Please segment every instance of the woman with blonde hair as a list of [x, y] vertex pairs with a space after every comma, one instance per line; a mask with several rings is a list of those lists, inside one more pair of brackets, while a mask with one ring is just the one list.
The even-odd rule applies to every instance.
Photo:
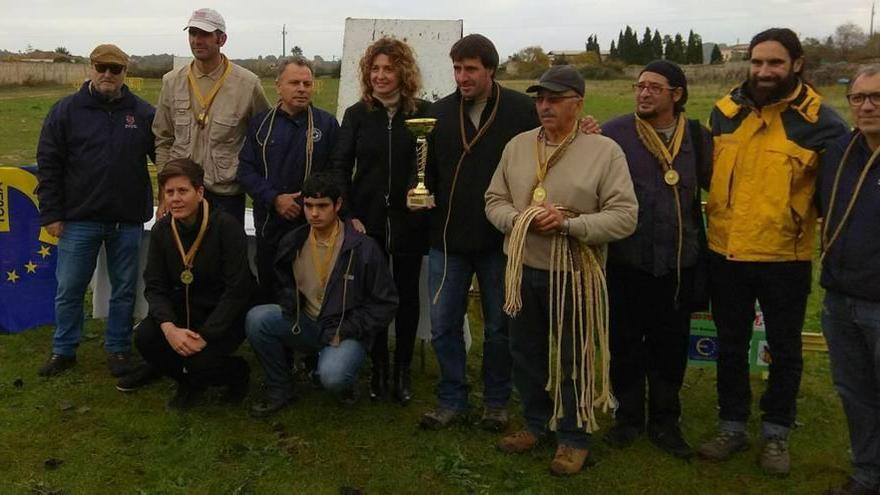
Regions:
[[[410, 212], [406, 206], [406, 193], [414, 184], [416, 164], [416, 139], [406, 127], [405, 120], [426, 116], [430, 103], [416, 97], [421, 90], [421, 76], [412, 48], [402, 41], [384, 36], [368, 46], [360, 62], [362, 99], [345, 110], [332, 162], [342, 173], [348, 182], [348, 206], [354, 225], [379, 242], [391, 259], [393, 275], [400, 299], [395, 321], [396, 339], [393, 374], [393, 394], [395, 399], [405, 404], [411, 399], [410, 382], [410, 366], [419, 318], [419, 279], [422, 257], [427, 251], [427, 229], [425, 212]], [[389, 372], [388, 331], [384, 329], [377, 333], [371, 350], [372, 368], [370, 395], [374, 400], [384, 398], [388, 393]]]

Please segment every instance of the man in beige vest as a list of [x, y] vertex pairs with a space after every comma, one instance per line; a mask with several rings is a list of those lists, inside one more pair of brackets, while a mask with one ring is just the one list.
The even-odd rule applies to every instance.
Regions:
[[519, 134], [507, 144], [485, 196], [487, 219], [505, 235], [504, 250], [508, 257], [505, 279], [505, 312], [509, 314], [510, 346], [513, 363], [513, 382], [522, 400], [526, 429], [502, 438], [497, 447], [512, 454], [530, 451], [554, 429], [559, 444], [550, 470], [556, 475], [570, 475], [580, 471], [588, 455], [590, 433], [597, 428], [595, 409], [613, 404], [608, 381], [607, 295], [604, 284], [604, 255], [606, 243], [628, 237], [636, 228], [638, 207], [624, 153], [614, 141], [601, 135], [580, 133], [578, 117], [583, 106], [584, 80], [572, 66], [553, 66], [527, 92], [537, 92], [535, 103], [542, 127]]
[[[192, 63], [169, 72], [163, 78], [153, 130], [156, 137], [156, 163], [159, 170], [171, 159], [189, 158], [205, 170], [205, 197], [212, 206], [225, 211], [244, 223], [245, 194], [236, 179], [239, 152], [245, 139], [248, 123], [255, 115], [268, 109], [269, 105], [258, 77], [249, 71], [231, 62], [220, 51], [227, 39], [225, 20], [213, 9], [204, 8], [194, 11], [186, 27], [190, 46], [194, 59]], [[164, 216], [166, 209], [161, 197], [157, 216]]]

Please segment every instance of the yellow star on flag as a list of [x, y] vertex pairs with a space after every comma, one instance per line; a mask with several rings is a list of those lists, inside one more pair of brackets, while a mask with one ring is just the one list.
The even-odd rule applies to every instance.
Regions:
[[48, 246], [43, 246], [39, 249], [38, 254], [42, 256], [42, 258], [47, 258], [45, 257], [50, 256], [50, 247]]
[[19, 278], [20, 278], [17, 274], [15, 270], [14, 270], [10, 272], [7, 272], [7, 281], [14, 283], [16, 283]]
[[32, 262], [34, 261], [29, 261], [25, 266], [26, 270], [27, 268], [27, 273], [35, 273], [37, 268], [37, 265]]

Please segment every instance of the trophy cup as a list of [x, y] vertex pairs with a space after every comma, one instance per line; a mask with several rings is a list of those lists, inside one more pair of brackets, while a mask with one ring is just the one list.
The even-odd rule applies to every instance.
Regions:
[[410, 131], [416, 136], [417, 164], [417, 186], [407, 195], [407, 206], [411, 208], [429, 208], [435, 206], [434, 196], [430, 192], [425, 185], [425, 170], [427, 159], [427, 142], [426, 137], [432, 130], [436, 122], [435, 118], [418, 118], [414, 119], [407, 119], [405, 123]]

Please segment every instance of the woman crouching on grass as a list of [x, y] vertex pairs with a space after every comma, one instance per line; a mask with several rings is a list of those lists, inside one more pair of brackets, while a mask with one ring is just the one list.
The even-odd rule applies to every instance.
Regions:
[[226, 212], [210, 210], [204, 198], [204, 172], [200, 166], [187, 159], [169, 161], [158, 175], [158, 182], [171, 213], [157, 221], [151, 231], [147, 265], [144, 273], [145, 297], [149, 305], [148, 316], [135, 328], [135, 344], [147, 364], [140, 372], [121, 379], [117, 387], [120, 391], [131, 391], [160, 375], [169, 376], [178, 383], [177, 391], [168, 404], [169, 409], [185, 409], [190, 407], [208, 386], [226, 386], [224, 400], [239, 404], [248, 392], [249, 368], [244, 358], [232, 355], [244, 340], [244, 318], [256, 285], [248, 264], [246, 237], [241, 224]]

